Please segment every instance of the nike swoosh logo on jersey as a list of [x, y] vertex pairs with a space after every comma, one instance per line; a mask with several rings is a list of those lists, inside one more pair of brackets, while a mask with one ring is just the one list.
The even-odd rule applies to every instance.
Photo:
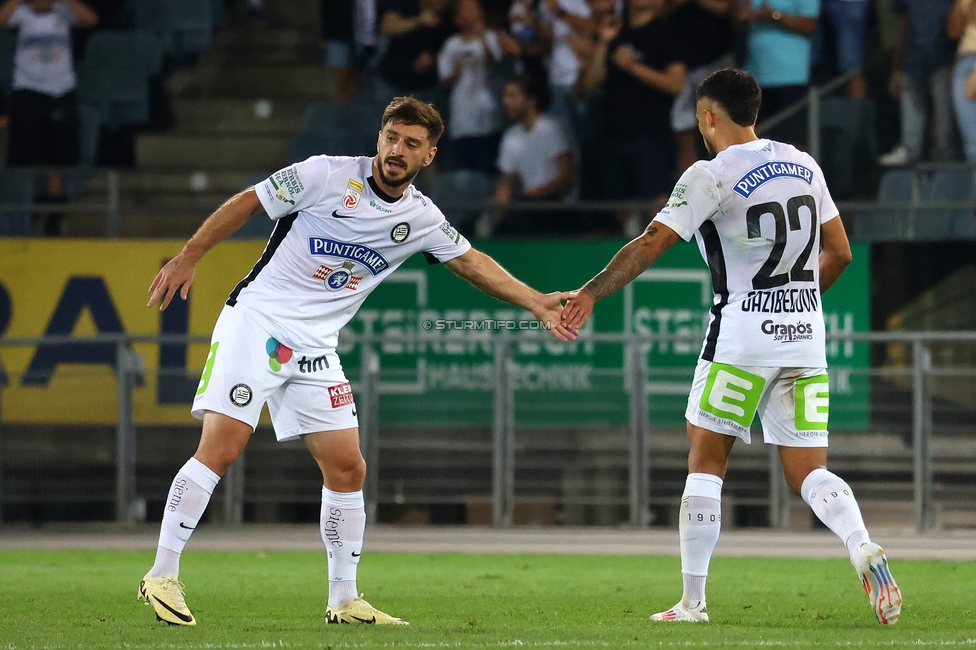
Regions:
[[333, 211], [332, 216], [336, 218], [354, 218], [354, 215], [344, 215], [340, 214], [336, 211]]

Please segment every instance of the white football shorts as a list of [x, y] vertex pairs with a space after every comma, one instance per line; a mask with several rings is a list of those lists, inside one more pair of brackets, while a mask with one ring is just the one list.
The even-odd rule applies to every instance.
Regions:
[[765, 442], [786, 447], [826, 447], [828, 443], [829, 385], [826, 368], [739, 367], [700, 359], [697, 365], [685, 415], [690, 424], [722, 434], [734, 436], [749, 444], [751, 440], [750, 427], [756, 414], [760, 417]]
[[253, 428], [257, 425], [264, 403], [268, 405], [277, 440], [282, 441], [296, 438], [305, 434], [359, 427], [351, 386], [344, 375], [338, 356], [333, 349], [307, 350], [293, 350], [277, 340], [255, 321], [238, 309], [225, 305], [214, 328], [210, 350], [192, 406], [192, 415], [201, 420], [206, 411], [218, 412], [248, 424]]

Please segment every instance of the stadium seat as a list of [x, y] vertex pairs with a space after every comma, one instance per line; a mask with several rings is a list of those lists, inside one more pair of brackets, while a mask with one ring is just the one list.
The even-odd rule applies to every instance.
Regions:
[[79, 163], [83, 166], [95, 166], [97, 162], [101, 125], [101, 115], [96, 107], [84, 104], [80, 104], [78, 109], [79, 113], [79, 145], [80, 150]]
[[93, 34], [88, 42], [84, 59], [78, 69], [80, 103], [97, 109], [102, 123], [114, 127], [123, 124], [140, 124], [149, 120], [149, 77], [162, 69], [162, 54], [157, 39], [149, 33], [137, 31], [105, 31]]
[[[976, 198], [976, 187], [971, 169], [937, 171], [933, 174], [926, 198], [927, 202], [965, 202]], [[926, 210], [920, 214], [920, 220], [923, 226], [916, 235], [919, 240], [937, 240], [952, 239], [961, 235], [957, 230], [966, 230], [969, 223], [973, 221], [975, 212], [971, 209]]]
[[375, 103], [365, 102], [337, 103], [329, 102], [318, 102], [310, 104], [306, 109], [302, 119], [301, 133], [317, 134], [328, 133], [340, 130], [352, 132], [358, 140], [368, 140], [375, 142], [380, 124], [380, 117], [384, 107]]
[[132, 0], [136, 27], [156, 34], [160, 39], [166, 53], [178, 57], [185, 54], [194, 54], [207, 51], [212, 47], [215, 16], [214, 4], [223, 0]]
[[482, 211], [478, 209], [451, 208], [451, 204], [480, 202], [488, 200], [492, 191], [492, 183], [488, 176], [480, 172], [468, 170], [457, 170], [440, 174], [435, 178], [431, 192], [431, 198], [444, 212], [453, 225], [466, 234], [472, 230]]
[[[25, 173], [7, 169], [0, 172], [0, 204], [6, 207], [18, 205], [27, 205], [32, 204], [33, 186], [29, 176]], [[9, 211], [5, 210], [0, 211], [0, 236], [25, 236], [30, 234], [31, 228], [31, 215], [29, 211]]]
[[854, 215], [854, 235], [856, 239], [871, 241], [898, 241], [914, 235], [917, 218], [916, 212], [910, 206], [918, 204], [927, 189], [924, 180], [909, 170], [888, 170], [881, 179], [876, 202], [883, 204], [904, 204], [905, 208], [889, 208], [860, 212]]
[[337, 156], [355, 156], [370, 155], [375, 152], [375, 145], [372, 152], [369, 143], [362, 138], [348, 131], [335, 130], [330, 132], [320, 133], [301, 133], [296, 136], [289, 148], [289, 158], [291, 162], [299, 162], [311, 156], [325, 154]]

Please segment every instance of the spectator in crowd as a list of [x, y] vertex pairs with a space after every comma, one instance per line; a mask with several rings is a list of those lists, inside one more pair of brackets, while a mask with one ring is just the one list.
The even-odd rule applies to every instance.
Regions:
[[325, 46], [326, 65], [332, 70], [336, 91], [337, 100], [341, 102], [349, 102], [355, 99], [358, 89], [359, 71], [369, 64], [376, 50], [376, 0], [322, 0], [322, 33]]
[[[811, 62], [811, 38], [817, 28], [821, 0], [746, 0], [740, 7], [739, 17], [747, 26], [745, 69], [756, 79], [762, 91], [762, 104], [759, 111], [758, 124], [805, 98], [808, 91]], [[806, 112], [803, 111], [786, 120], [764, 136], [803, 147], [806, 141]]]
[[449, 6], [449, 0], [383, 0], [379, 32], [388, 39], [388, 47], [378, 67], [379, 75], [391, 88], [394, 94], [415, 94], [428, 99], [438, 99], [436, 91], [431, 98], [431, 90], [438, 88], [437, 55], [443, 44], [454, 31], [447, 14]]
[[489, 69], [499, 62], [504, 55], [518, 55], [519, 46], [509, 34], [487, 29], [484, 14], [479, 0], [457, 0], [454, 19], [459, 32], [446, 40], [438, 56], [439, 75], [443, 83], [451, 88], [450, 103], [450, 118], [447, 130], [451, 143], [452, 166], [456, 169], [470, 169], [492, 175], [495, 171], [495, 161], [497, 157], [500, 126], [499, 105], [489, 85]]
[[671, 113], [671, 123], [674, 134], [676, 158], [676, 171], [678, 176], [700, 158], [699, 144], [701, 140], [696, 113], [696, 91], [699, 84], [714, 71], [733, 66], [733, 30], [729, 14], [732, 7], [732, 0], [671, 0], [672, 20], [676, 31], [685, 41], [685, 64], [688, 70], [686, 82], [680, 95], [675, 98]]
[[[603, 83], [605, 92], [600, 133], [601, 155], [600, 167], [604, 193], [609, 199], [658, 199], [662, 204], [673, 184], [675, 164], [670, 116], [674, 98], [685, 88], [686, 72], [683, 37], [664, 15], [664, 0], [627, 0], [625, 22], [606, 21], [600, 28], [596, 48], [585, 72], [583, 86], [584, 92], [591, 92]], [[620, 215], [628, 232], [642, 230], [640, 218], [635, 215]]]
[[[508, 203], [512, 201], [559, 201], [571, 195], [574, 183], [574, 167], [570, 143], [557, 120], [545, 114], [551, 100], [551, 90], [540, 76], [523, 74], [509, 79], [505, 85], [503, 102], [507, 116], [513, 123], [505, 132], [501, 142], [498, 166], [503, 175], [495, 193], [495, 202]], [[564, 212], [543, 210], [516, 211], [510, 209], [499, 212], [499, 222], [495, 232], [502, 235], [546, 235], [566, 233], [575, 228]]]
[[[79, 160], [79, 123], [77, 107], [76, 82], [71, 43], [71, 28], [75, 26], [85, 29], [94, 27], [98, 22], [98, 15], [79, 0], [7, 0], [0, 8], [0, 26], [14, 28], [18, 30], [14, 60], [14, 72], [10, 105], [10, 131], [7, 162], [8, 166], [75, 166]], [[61, 174], [49, 174], [46, 178], [46, 195], [41, 200], [48, 202], [64, 201], [64, 180]], [[62, 228], [61, 214], [48, 214], [42, 227], [46, 235], [60, 235]]]
[[956, 0], [950, 13], [947, 28], [949, 37], [954, 40], [959, 40], [956, 62], [953, 77], [953, 97], [957, 120], [962, 137], [966, 159], [969, 163], [976, 163], [976, 0]]
[[593, 31], [593, 23], [589, 6], [585, 0], [541, 0], [536, 4], [534, 0], [514, 0], [510, 14], [510, 22], [515, 26], [522, 24], [534, 25], [534, 39], [540, 43], [553, 95], [553, 112], [574, 135], [578, 124], [578, 110], [575, 89], [580, 70], [580, 62], [576, 51], [578, 39], [587, 39]]
[[[865, 53], [865, 43], [871, 0], [822, 0], [820, 21], [814, 39], [812, 60], [816, 62], [824, 52], [824, 34], [828, 23], [832, 29], [836, 55], [836, 64], [841, 74], [846, 74], [863, 66]], [[862, 99], [867, 97], [867, 82], [862, 70], [847, 83], [847, 97]]]
[[889, 92], [896, 99], [900, 99], [901, 117], [901, 144], [890, 152], [880, 157], [878, 162], [883, 166], [897, 166], [915, 163], [926, 157], [925, 144], [930, 112], [934, 120], [934, 158], [938, 160], [953, 160], [958, 158], [957, 130], [952, 103], [952, 72], [955, 59], [955, 46], [947, 31], [948, 16], [955, 0], [895, 0], [894, 5], [901, 15], [898, 37], [893, 55]]

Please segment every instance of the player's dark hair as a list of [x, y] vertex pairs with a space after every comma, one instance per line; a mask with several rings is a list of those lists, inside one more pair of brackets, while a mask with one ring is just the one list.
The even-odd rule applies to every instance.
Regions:
[[547, 110], [551, 104], [552, 100], [552, 95], [547, 78], [543, 74], [528, 72], [514, 75], [507, 78], [507, 83], [512, 83], [518, 86], [526, 97], [535, 100], [536, 109], [541, 113]]
[[696, 93], [697, 102], [706, 98], [716, 102], [722, 106], [737, 125], [745, 127], [755, 125], [762, 99], [761, 90], [754, 78], [747, 72], [740, 69], [728, 68], [714, 72], [705, 78], [698, 87]]
[[392, 122], [412, 126], [422, 126], [428, 131], [428, 139], [432, 146], [436, 146], [445, 129], [444, 122], [440, 114], [433, 105], [410, 96], [402, 96], [393, 99], [383, 112], [381, 128]]

